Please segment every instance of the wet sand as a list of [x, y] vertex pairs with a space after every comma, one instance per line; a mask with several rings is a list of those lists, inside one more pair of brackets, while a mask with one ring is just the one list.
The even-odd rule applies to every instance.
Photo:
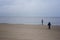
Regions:
[[29, 25], [25, 24], [27, 25], [21, 24], [0, 24], [0, 40], [60, 40], [60, 27], [58, 26], [52, 26], [50, 30], [49, 31], [48, 26], [44, 25], [45, 26], [39, 25]]

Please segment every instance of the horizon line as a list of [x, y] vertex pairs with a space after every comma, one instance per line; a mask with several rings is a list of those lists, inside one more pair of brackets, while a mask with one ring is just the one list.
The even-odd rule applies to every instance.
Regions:
[[43, 17], [48, 18], [60, 18], [60, 17], [54, 16], [0, 16], [1, 17], [40, 17], [45, 18]]

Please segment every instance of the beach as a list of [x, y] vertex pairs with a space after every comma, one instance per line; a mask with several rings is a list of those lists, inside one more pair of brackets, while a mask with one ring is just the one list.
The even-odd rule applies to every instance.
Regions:
[[51, 30], [50, 28], [49, 30], [47, 25], [43, 25], [42, 27], [42, 25], [38, 25], [26, 24], [0, 24], [0, 40], [60, 40], [60, 26], [56, 25], [55, 26], [51, 26]]

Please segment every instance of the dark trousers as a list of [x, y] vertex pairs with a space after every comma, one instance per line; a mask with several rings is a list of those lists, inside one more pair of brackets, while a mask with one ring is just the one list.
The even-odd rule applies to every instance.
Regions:
[[50, 25], [48, 28], [49, 29], [51, 29]]

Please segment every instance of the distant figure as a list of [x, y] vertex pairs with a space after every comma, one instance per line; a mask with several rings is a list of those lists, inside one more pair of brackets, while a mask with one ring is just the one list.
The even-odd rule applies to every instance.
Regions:
[[51, 23], [49, 21], [48, 25], [48, 29], [51, 29]]
[[43, 26], [43, 19], [41, 21]]

